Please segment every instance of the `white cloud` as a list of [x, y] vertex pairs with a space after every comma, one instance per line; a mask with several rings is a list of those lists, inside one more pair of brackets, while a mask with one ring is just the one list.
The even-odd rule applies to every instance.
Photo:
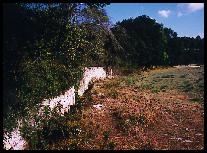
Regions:
[[168, 18], [171, 12], [170, 10], [160, 10], [159, 9], [158, 14], [163, 17]]
[[187, 3], [187, 8], [189, 12], [194, 12], [200, 10], [204, 8], [204, 3], [189, 3], [188, 5]]
[[181, 4], [177, 4], [178, 9], [179, 9], [177, 13], [177, 16], [180, 17], [184, 15], [188, 15], [189, 14], [203, 9], [204, 7], [204, 3], [179, 3]]
[[183, 16], [183, 13], [179, 11], [177, 14], [178, 18], [179, 17]]
[[202, 38], [204, 38], [204, 33], [202, 32], [198, 34], [200, 35], [199, 36]]

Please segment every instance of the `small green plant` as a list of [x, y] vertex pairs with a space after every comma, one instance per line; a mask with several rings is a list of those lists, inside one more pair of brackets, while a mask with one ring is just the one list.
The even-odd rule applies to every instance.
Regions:
[[112, 141], [110, 141], [107, 146], [107, 148], [113, 150], [117, 145], [118, 144]]
[[109, 131], [105, 131], [104, 130], [103, 135], [104, 140], [108, 140], [109, 138], [110, 131], [109, 133]]
[[112, 141], [108, 142], [109, 140], [110, 131], [104, 131], [103, 134], [103, 139], [104, 141], [100, 143], [101, 148], [104, 149], [105, 148], [110, 149], [114, 149], [114, 148], [117, 144]]
[[107, 89], [110, 89], [114, 87], [118, 87], [119, 86], [119, 82], [117, 81], [112, 81], [114, 82], [110, 82], [106, 83], [104, 87]]
[[195, 98], [189, 99], [193, 102], [197, 102], [199, 103], [203, 102], [204, 99], [202, 97], [200, 98]]
[[118, 93], [115, 89], [111, 89], [109, 93], [109, 96], [115, 99], [118, 97]]
[[132, 77], [127, 77], [126, 83], [128, 84], [126, 85], [133, 85], [135, 81]]
[[187, 80], [184, 81], [180, 84], [179, 89], [184, 92], [188, 92], [192, 90], [193, 88], [193, 87], [189, 81]]
[[130, 124], [135, 125], [138, 123], [138, 117], [133, 115], [131, 115], [130, 114], [129, 119]]
[[187, 75], [184, 74], [180, 75], [180, 78], [185, 78], [186, 76]]
[[146, 117], [144, 115], [140, 115], [138, 118], [137, 122], [142, 125], [144, 125], [146, 122]]
[[165, 90], [167, 86], [168, 85], [161, 85], [160, 88], [161, 91], [165, 91]]
[[143, 83], [141, 86], [142, 89], [150, 89], [151, 86], [149, 85], [151, 84]]
[[156, 87], [154, 86], [151, 91], [153, 92], [151, 93], [158, 93], [160, 90]]

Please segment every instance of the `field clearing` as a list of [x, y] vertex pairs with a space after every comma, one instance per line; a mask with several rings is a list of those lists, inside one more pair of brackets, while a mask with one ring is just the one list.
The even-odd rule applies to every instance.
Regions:
[[50, 146], [51, 149], [54, 148], [64, 149], [68, 144], [72, 145], [75, 149], [104, 149], [129, 150], [133, 149], [160, 150], [199, 150], [204, 148], [204, 67], [202, 66], [199, 68], [190, 68], [186, 67], [180, 68], [175, 68], [171, 67], [167, 68], [158, 68], [142, 72], [136, 72], [127, 76], [118, 76], [114, 78], [98, 82], [95, 83], [91, 91], [84, 96], [85, 105], [78, 119], [78, 124], [81, 131], [75, 138], [66, 139]]

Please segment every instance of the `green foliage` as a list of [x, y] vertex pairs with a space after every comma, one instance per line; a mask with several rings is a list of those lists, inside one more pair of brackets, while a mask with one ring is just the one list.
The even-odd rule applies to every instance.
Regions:
[[142, 125], [144, 125], [146, 122], [146, 117], [144, 115], [140, 115], [138, 118], [137, 122]]
[[180, 78], [185, 78], [186, 76], [186, 74], [182, 74], [181, 76], [180, 74]]
[[106, 141], [110, 138], [109, 137], [110, 132], [108, 131], [104, 131], [103, 134], [104, 141], [105, 139]]
[[7, 115], [7, 116], [3, 118], [3, 128], [4, 126], [3, 132], [7, 133], [7, 132], [9, 133], [14, 130], [14, 127], [15, 129], [18, 123], [17, 118], [19, 118], [20, 114], [16, 111], [18, 110], [13, 109], [11, 110], [10, 111], [9, 115]]
[[155, 22], [156, 21], [151, 19], [147, 16], [143, 15], [138, 17], [134, 19], [129, 18], [131, 19], [123, 20], [122, 22], [118, 22], [112, 30], [117, 39], [123, 48], [124, 50], [124, 55], [123, 53], [122, 58], [126, 63], [130, 63], [130, 65], [146, 65], [148, 66], [153, 65], [157, 65], [162, 64], [161, 61], [161, 50], [165, 50], [165, 46], [162, 45], [165, 44], [162, 33], [163, 27], [162, 25]]
[[[82, 76], [84, 66], [92, 66], [103, 62], [105, 53], [104, 46], [104, 42], [106, 38], [103, 29], [107, 29], [108, 18], [102, 8], [107, 4], [94, 4], [90, 5], [86, 4], [82, 5], [79, 3], [62, 3], [50, 4], [42, 3], [28, 4], [19, 4], [5, 5], [4, 10], [4, 29], [4, 76], [5, 80], [4, 85], [7, 89], [4, 95], [4, 104], [8, 101], [14, 101], [16, 108], [12, 108], [13, 112], [8, 113], [4, 123], [4, 129], [10, 131], [15, 127], [17, 118], [28, 118], [32, 116], [36, 116], [39, 106], [43, 99], [53, 98], [73, 86], [77, 89], [79, 85], [79, 81]], [[63, 119], [56, 114], [52, 114], [53, 117], [57, 115], [57, 118], [49, 119], [50, 110], [45, 109], [45, 119], [36, 119], [38, 126], [43, 127], [43, 130], [31, 126], [24, 120], [22, 131], [22, 135], [28, 140], [30, 149], [47, 148], [47, 144], [54, 143], [51, 141], [56, 140], [55, 135], [61, 138], [65, 137], [66, 133], [76, 134], [76, 126], [68, 125], [62, 125], [66, 122], [67, 118]], [[13, 95], [14, 100], [10, 100], [7, 92]], [[78, 98], [78, 107], [82, 106], [82, 101]], [[13, 31], [12, 25], [16, 25]]]
[[187, 80], [183, 81], [179, 86], [179, 89], [184, 92], [188, 92], [192, 90], [193, 88], [192, 84]]
[[164, 74], [160, 77], [163, 78], [174, 78], [174, 74]]
[[135, 18], [125, 19], [121, 22], [117, 22], [115, 26], [112, 29], [112, 31], [120, 45], [121, 45], [121, 54], [116, 55], [123, 61], [120, 63], [125, 63], [125, 65], [129, 65], [129, 67], [133, 65], [139, 66], [162, 65], [188, 64], [193, 63], [203, 63], [203, 40], [199, 37], [194, 38], [182, 37], [177, 37], [177, 33], [173, 31], [173, 30], [169, 28], [163, 27], [163, 25], [158, 23], [153, 19], [147, 16], [143, 15]]
[[168, 65], [169, 63], [169, 57], [166, 51], [164, 51], [163, 54], [163, 61], [164, 65]]
[[117, 145], [118, 144], [112, 141], [110, 141], [107, 145], [108, 150], [109, 149], [112, 149], [113, 150]]
[[28, 59], [20, 66], [22, 76], [21, 81], [21, 85], [19, 97], [20, 100], [22, 105], [28, 105], [32, 106], [39, 103], [45, 98], [50, 98], [58, 95], [69, 87], [76, 84], [74, 83], [81, 77], [76, 72], [69, 69], [64, 65], [59, 63], [56, 62], [58, 61], [50, 60], [33, 61], [29, 59]]
[[108, 89], [110, 89], [114, 87], [115, 88], [119, 86], [119, 82], [117, 81], [113, 81], [111, 82], [106, 82], [108, 83], [104, 84], [105, 86], [104, 87]]
[[152, 90], [151, 88], [152, 93], [157, 93], [161, 90], [157, 87], [155, 86], [153, 86]]
[[151, 87], [152, 86], [148, 83], [143, 83], [141, 86], [142, 89], [150, 89]]
[[167, 85], [161, 85], [160, 88], [161, 91], [165, 91], [167, 87]]
[[133, 77], [127, 77], [127, 84], [129, 85], [133, 85], [134, 83], [135, 82]]
[[109, 96], [115, 99], [118, 97], [118, 93], [113, 87], [109, 92]]
[[138, 119], [140, 119], [138, 117], [134, 115], [130, 115], [129, 118], [129, 120], [130, 124], [135, 125], [138, 123]]

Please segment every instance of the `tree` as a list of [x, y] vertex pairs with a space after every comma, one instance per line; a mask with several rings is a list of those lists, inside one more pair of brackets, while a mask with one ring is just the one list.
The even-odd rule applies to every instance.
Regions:
[[163, 57], [162, 59], [163, 51], [167, 53], [166, 50], [167, 39], [165, 35], [166, 34], [163, 30], [163, 25], [156, 23], [156, 21], [147, 16], [143, 15], [143, 16], [136, 17], [135, 19], [130, 18], [130, 19], [121, 21], [117, 23], [112, 30], [117, 39], [125, 51], [124, 56], [126, 56], [125, 62], [130, 61], [131, 65], [142, 66], [158, 65], [163, 64]]
[[[42, 99], [56, 95], [73, 85], [77, 85], [80, 78], [83, 67], [92, 64], [92, 54], [96, 53], [98, 55], [102, 53], [104, 49], [104, 40], [102, 39], [103, 33], [101, 33], [102, 28], [107, 25], [108, 19], [102, 8], [105, 4], [97, 4], [63, 3], [53, 3], [49, 4], [45, 3], [32, 3], [28, 4], [24, 3], [18, 4], [4, 4], [4, 11], [4, 76], [4, 104], [7, 105], [13, 101], [19, 101], [20, 106], [15, 108], [25, 109], [24, 107], [33, 105], [41, 102]], [[101, 61], [97, 58], [95, 63]], [[13, 99], [10, 99], [11, 95], [13, 95]]]

